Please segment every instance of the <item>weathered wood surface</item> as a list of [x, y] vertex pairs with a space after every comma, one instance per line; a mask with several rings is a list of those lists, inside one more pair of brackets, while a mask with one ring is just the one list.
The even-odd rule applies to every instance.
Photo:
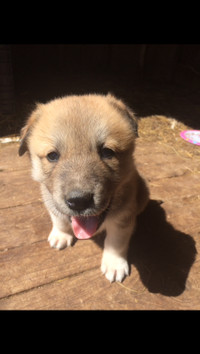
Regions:
[[30, 164], [26, 155], [21, 158], [17, 156], [18, 144], [0, 145], [0, 152], [0, 310], [11, 309], [103, 309], [112, 310], [123, 309], [127, 310], [142, 309], [200, 309], [200, 259], [198, 254], [200, 234], [200, 160], [180, 157], [170, 146], [163, 146], [156, 143], [148, 143], [142, 139], [138, 139], [136, 153], [136, 160], [139, 170], [147, 179], [151, 193], [151, 200], [146, 210], [138, 219], [137, 231], [131, 241], [129, 256], [131, 267], [131, 275], [125, 279], [122, 284], [116, 283], [110, 284], [100, 272], [100, 266], [102, 251], [102, 243], [99, 236], [96, 243], [92, 240], [76, 242], [73, 247], [59, 251], [50, 248], [47, 242], [47, 236], [52, 226], [47, 212], [42, 203], [38, 184], [32, 181], [30, 171]]

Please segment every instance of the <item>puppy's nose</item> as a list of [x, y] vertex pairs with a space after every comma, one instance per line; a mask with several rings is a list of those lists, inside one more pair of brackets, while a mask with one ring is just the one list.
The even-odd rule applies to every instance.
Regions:
[[70, 209], [77, 211], [82, 211], [93, 206], [94, 205], [93, 194], [75, 190], [70, 193], [65, 200], [66, 203]]

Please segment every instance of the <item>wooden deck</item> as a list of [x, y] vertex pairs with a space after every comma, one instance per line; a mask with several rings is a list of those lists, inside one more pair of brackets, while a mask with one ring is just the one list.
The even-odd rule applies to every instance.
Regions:
[[138, 219], [137, 230], [131, 242], [129, 256], [131, 267], [131, 275], [125, 279], [123, 283], [109, 283], [101, 273], [100, 268], [102, 250], [99, 236], [97, 240], [77, 241], [73, 247], [59, 251], [50, 248], [47, 239], [51, 226], [50, 218], [42, 202], [38, 184], [32, 181], [30, 174], [30, 164], [27, 156], [19, 158], [17, 154], [18, 143], [0, 145], [0, 290], [0, 310], [18, 309], [25, 310], [45, 310], [49, 309], [78, 310], [95, 309], [104, 310], [137, 310], [200, 309], [200, 260], [198, 252], [200, 245], [200, 178], [199, 159], [182, 157], [170, 146], [149, 142], [142, 138], [137, 141], [136, 158], [138, 168], [148, 181], [151, 193], [151, 200], [146, 210]]

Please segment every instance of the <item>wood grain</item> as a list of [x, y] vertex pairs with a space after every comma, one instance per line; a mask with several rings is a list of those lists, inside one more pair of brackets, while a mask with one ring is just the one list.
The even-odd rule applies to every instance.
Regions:
[[[129, 252], [129, 261], [131, 268], [131, 273], [122, 284], [116, 283], [110, 284], [101, 273], [100, 268], [102, 252], [102, 242], [100, 237], [93, 240], [81, 241], [76, 242], [73, 247], [59, 251], [50, 248], [47, 239], [51, 226], [50, 218], [41, 200], [39, 185], [31, 180], [30, 165], [27, 158], [16, 159], [19, 144], [9, 144], [0, 148], [1, 157], [0, 164], [0, 303], [0, 310], [22, 309], [29, 310], [59, 309], [66, 310], [104, 309], [108, 310], [163, 309], [200, 309], [199, 299], [200, 293], [199, 257], [198, 252], [200, 245], [199, 161], [192, 159], [183, 159], [171, 149], [155, 143], [150, 144], [141, 139], [137, 144], [136, 155], [136, 162], [141, 173], [145, 176], [149, 183], [151, 195], [151, 201], [144, 213], [138, 217], [137, 229], [131, 241]], [[147, 153], [151, 147], [151, 155]]]

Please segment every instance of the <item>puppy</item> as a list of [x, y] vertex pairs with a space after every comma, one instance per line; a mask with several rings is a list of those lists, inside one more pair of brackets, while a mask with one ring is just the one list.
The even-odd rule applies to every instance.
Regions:
[[109, 94], [105, 96], [92, 94], [80, 96], [69, 96], [53, 100], [45, 104], [38, 104], [21, 131], [21, 142], [19, 150], [20, 157], [28, 150], [32, 164], [32, 178], [40, 183], [43, 198], [52, 220], [53, 227], [48, 239], [50, 246], [59, 249], [72, 245], [73, 239], [73, 234], [79, 239], [85, 240], [92, 237], [102, 230], [106, 230], [106, 235], [101, 267], [102, 272], [110, 282], [115, 281], [122, 281], [125, 276], [129, 274], [129, 267], [127, 261], [127, 254], [129, 242], [135, 226], [136, 217], [146, 206], [149, 194], [145, 183], [138, 173], [134, 163], [133, 154], [137, 129], [136, 119], [133, 112], [120, 100]]

